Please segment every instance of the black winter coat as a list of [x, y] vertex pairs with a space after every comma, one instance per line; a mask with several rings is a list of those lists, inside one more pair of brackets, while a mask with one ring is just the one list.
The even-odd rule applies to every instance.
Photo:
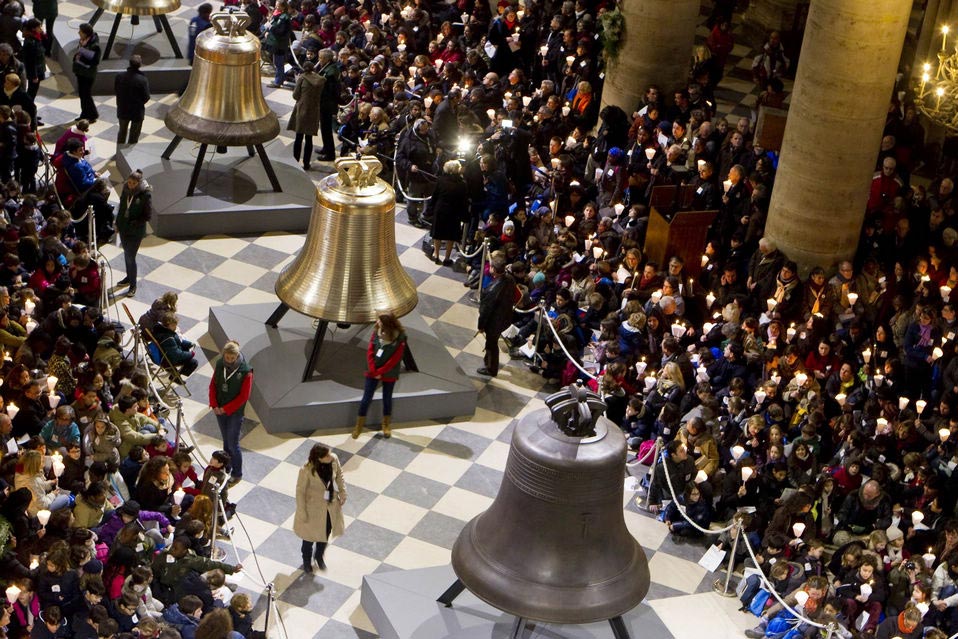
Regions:
[[128, 69], [117, 75], [114, 82], [114, 87], [117, 100], [117, 118], [122, 120], [141, 121], [145, 118], [145, 106], [151, 97], [148, 78], [141, 70]]

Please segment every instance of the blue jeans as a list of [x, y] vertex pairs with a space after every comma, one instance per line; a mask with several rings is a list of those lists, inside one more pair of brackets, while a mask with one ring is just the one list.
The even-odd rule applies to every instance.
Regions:
[[[363, 396], [361, 400], [358, 415], [362, 417], [366, 416], [367, 412], [375, 391], [380, 381], [374, 378], [366, 377]], [[392, 410], [392, 395], [395, 381], [388, 382], [382, 381], [383, 390], [382, 394], [383, 408], [383, 416], [391, 416]]]
[[53, 500], [47, 509], [51, 511], [51, 512], [65, 508], [71, 507], [71, 499], [69, 494], [60, 494]]
[[238, 410], [231, 415], [216, 415], [216, 417], [223, 441], [223, 448], [226, 453], [230, 455], [231, 461], [231, 466], [230, 473], [232, 477], [238, 478], [242, 478], [242, 454], [239, 442], [241, 433], [241, 428], [244, 415], [242, 410]]
[[273, 52], [273, 64], [275, 68], [274, 83], [278, 85], [283, 85], [285, 82], [285, 65], [287, 54], [284, 50], [284, 52]]

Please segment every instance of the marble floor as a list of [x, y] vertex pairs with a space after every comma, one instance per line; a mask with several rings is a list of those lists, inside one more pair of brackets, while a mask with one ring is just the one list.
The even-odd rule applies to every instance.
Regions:
[[[500, 484], [513, 426], [520, 417], [543, 407], [543, 380], [518, 363], [507, 363], [499, 377], [488, 382], [473, 373], [481, 363], [482, 342], [475, 338], [476, 309], [458, 275], [426, 258], [419, 248], [424, 232], [407, 224], [404, 211], [397, 215], [397, 252], [419, 286], [420, 311], [479, 392], [479, 407], [473, 417], [448, 423], [400, 423], [389, 441], [368, 432], [355, 441], [345, 432], [310, 436], [268, 434], [249, 408], [243, 436], [245, 480], [230, 492], [238, 506], [234, 543], [220, 542], [230, 559], [245, 564], [239, 587], [256, 597], [259, 628], [265, 620], [264, 583], [274, 583], [279, 617], [270, 616], [270, 637], [287, 639], [377, 636], [358, 602], [362, 576], [375, 572], [448, 564], [451, 546], [464, 523], [489, 506]], [[169, 241], [150, 235], [144, 242], [139, 255], [140, 281], [136, 298], [119, 298], [111, 310], [114, 318], [128, 323], [123, 305], [137, 318], [157, 296], [170, 288], [179, 292], [180, 330], [203, 346], [202, 365], [190, 378], [182, 404], [185, 423], [205, 455], [219, 446], [216, 425], [205, 403], [213, 345], [206, 331], [209, 306], [276, 301], [272, 287], [279, 273], [303, 244], [303, 236], [268, 232], [258, 237], [209, 236], [187, 241]], [[738, 602], [712, 593], [715, 576], [696, 564], [705, 547], [671, 542], [664, 525], [643, 514], [629, 493], [624, 504], [626, 523], [649, 555], [653, 583], [647, 601], [677, 639], [736, 637], [754, 620], [737, 611]], [[346, 506], [346, 533], [332, 544], [327, 554], [328, 572], [310, 576], [300, 571], [299, 542], [291, 530], [296, 472], [317, 440], [331, 446], [342, 460], [350, 497]], [[52, 76], [43, 82], [39, 98], [43, 138], [51, 145], [79, 112], [78, 99], [57, 67], [51, 65]], [[746, 116], [756, 94], [747, 76], [749, 48], [738, 44], [729, 79], [718, 93], [721, 113]], [[93, 125], [96, 168], [109, 171], [114, 185], [121, 181], [111, 160], [115, 150], [115, 97], [99, 96], [101, 119]], [[156, 94], [148, 106], [142, 142], [156, 142], [171, 139], [161, 119], [176, 97]], [[289, 90], [265, 88], [267, 100], [284, 124], [293, 103]], [[102, 249], [110, 264], [112, 282], [122, 279], [123, 257], [116, 245]], [[89, 8], [61, 2], [61, 19], [77, 21]], [[330, 165], [314, 165], [313, 178], [322, 179]], [[292, 141], [283, 131], [282, 140], [287, 150]]]

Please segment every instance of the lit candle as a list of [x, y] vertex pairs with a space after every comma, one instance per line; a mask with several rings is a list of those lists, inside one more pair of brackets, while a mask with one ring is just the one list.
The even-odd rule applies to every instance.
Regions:
[[703, 254], [701, 257], [701, 265], [703, 269], [709, 262], [709, 258], [707, 255]]
[[655, 385], [657, 380], [656, 379], [654, 372], [652, 372], [645, 378], [644, 382], [646, 391], [650, 391]]
[[16, 405], [12, 403], [7, 405], [6, 411], [11, 420], [15, 418], [20, 409]]
[[[927, 72], [923, 72], [921, 78], [921, 84], [920, 88], [919, 97], [924, 97], [925, 93], [925, 88], [927, 83], [930, 79], [930, 74]], [[926, 66], [931, 66], [929, 65], [926, 64]]]
[[862, 355], [863, 359], [866, 364], [869, 363], [872, 353], [870, 349], [866, 348], [862, 353]]
[[702, 483], [708, 480], [708, 476], [704, 470], [698, 470], [694, 480], [696, 484]]
[[56, 409], [61, 401], [61, 396], [53, 394], [48, 394], [48, 403], [51, 409], [52, 410]]
[[935, 347], [932, 352], [932, 356], [933, 360], [935, 360], [940, 359], [943, 355], [943, 350], [939, 347]]
[[805, 524], [801, 522], [798, 522], [793, 525], [792, 530], [795, 537], [800, 539], [806, 528]]
[[946, 50], [947, 37], [949, 33], [949, 26], [944, 24], [941, 28], [942, 36], [943, 36], [942, 41], [942, 46], [941, 50], [944, 51]]
[[927, 568], [930, 569], [933, 567], [936, 557], [933, 553], [929, 552], [922, 555], [924, 561]]
[[53, 461], [52, 465], [52, 469], [56, 477], [59, 478], [65, 470], [65, 464], [61, 461]]
[[888, 424], [888, 420], [880, 416], [876, 421], [876, 432], [883, 433], [887, 431]]
[[923, 512], [919, 510], [912, 511], [911, 517], [913, 525], [916, 526], [923, 522], [924, 516]]
[[47, 378], [47, 382], [48, 392], [52, 393], [59, 379], [55, 376], [49, 375]]
[[795, 598], [799, 608], [803, 608], [809, 599], [809, 595], [806, 591], [802, 590], [795, 594]]
[[539, 50], [540, 55], [544, 58], [547, 54], [548, 52], [548, 45], [542, 45]]
[[616, 216], [621, 216], [625, 208], [624, 204], [620, 202], [614, 205], [613, 208], [616, 214]]
[[32, 300], [28, 299], [24, 303], [24, 310], [28, 315], [32, 315], [35, 308], [35, 304]]
[[635, 367], [637, 372], [637, 376], [640, 377], [643, 375], [647, 367], [647, 362], [643, 360], [636, 363]]
[[662, 291], [661, 290], [657, 290], [651, 294], [650, 299], [651, 299], [653, 303], [658, 303], [662, 297], [663, 295]]
[[768, 312], [772, 312], [777, 304], [777, 301], [773, 298], [769, 298], [766, 300]]
[[7, 587], [5, 592], [7, 600], [11, 605], [18, 599], [21, 589], [15, 585], [10, 585], [12, 586]]
[[651, 161], [655, 155], [657, 151], [653, 148], [646, 148], [644, 152], [647, 159], [647, 160]]
[[562, 113], [563, 117], [567, 117], [569, 116], [571, 112], [571, 108], [568, 106], [563, 106], [562, 109]]
[[941, 442], [946, 442], [949, 438], [951, 433], [949, 428], [941, 428], [938, 432]]
[[699, 159], [701, 160], [697, 160], [697, 166], [698, 170], [702, 170], [706, 165], [706, 161]]
[[522, 102], [524, 107], [528, 107], [530, 104], [532, 100], [531, 96], [523, 96], [522, 98]]
[[737, 461], [744, 455], [745, 451], [744, 447], [740, 445], [736, 445], [731, 448], [731, 452], [733, 459]]
[[873, 377], [876, 386], [880, 386], [883, 383], [884, 377], [882, 374], [876, 373]]
[[[550, 162], [553, 169], [558, 169], [560, 165], [560, 160], [557, 158], [552, 158]], [[491, 108], [489, 111], [492, 111]], [[494, 115], [494, 110], [493, 113]], [[488, 114], [488, 110], [487, 113]]]
[[807, 374], [800, 372], [795, 375], [795, 381], [799, 387], [804, 386], [808, 378]]
[[917, 400], [915, 404], [918, 415], [922, 414], [927, 404], [926, 400], [920, 399], [918, 400]]
[[593, 255], [595, 260], [599, 260], [604, 253], [604, 248], [600, 245], [595, 245], [592, 249]]
[[37, 512], [37, 518], [41, 526], [45, 527], [47, 524], [51, 515], [51, 510], [43, 509]]
[[175, 505], [180, 506], [185, 496], [185, 491], [182, 490], [182, 488], [178, 488], [173, 494], [173, 500]]
[[[487, 117], [491, 120], [495, 120], [495, 109], [489, 108], [491, 109], [487, 109], [486, 113]], [[558, 163], [558, 159], [553, 159], [553, 163]]]
[[790, 342], [793, 340], [797, 332], [794, 326], [794, 324], [793, 324], [791, 325], [790, 325], [786, 332], [787, 341]]
[[713, 293], [709, 292], [706, 296], [706, 300], [708, 307], [710, 307], [714, 304], [716, 300], [716, 296]]
[[756, 390], [754, 393], [754, 397], [757, 405], [761, 405], [764, 401], [767, 395], [763, 390]]
[[[940, 109], [941, 100], [945, 93], [945, 88], [938, 86], [935, 91], [936, 97], [936, 109]], [[924, 282], [924, 277], [923, 280]]]
[[898, 403], [900, 411], [901, 410], [905, 410], [905, 409], [908, 405], [910, 401], [909, 398], [905, 397], [900, 397]]
[[744, 466], [741, 470], [741, 474], [743, 483], [747, 482], [752, 475], [754, 471], [751, 466]]
[[940, 290], [940, 294], [943, 300], [947, 301], [951, 294], [952, 288], [946, 285], [942, 285], [939, 290]]
[[857, 301], [858, 297], [859, 297], [857, 293], [851, 292], [847, 293], [847, 298], [849, 303], [849, 307], [853, 307]]
[[732, 185], [732, 184], [731, 180], [726, 180], [724, 181], [723, 182], [724, 192], [728, 192]]
[[673, 336], [677, 339], [681, 339], [687, 331], [686, 327], [678, 323], [676, 323], [671, 326], [671, 331]]
[[574, 63], [575, 57], [571, 55], [565, 58], [567, 64], [571, 66]]
[[872, 586], [868, 583], [863, 583], [860, 587], [860, 591], [861, 595], [866, 597], [870, 596], [872, 592]]
[[570, 214], [571, 215], [566, 215], [564, 218], [564, 222], [566, 226], [566, 227], [570, 227], [574, 224], [576, 220], [575, 216]]

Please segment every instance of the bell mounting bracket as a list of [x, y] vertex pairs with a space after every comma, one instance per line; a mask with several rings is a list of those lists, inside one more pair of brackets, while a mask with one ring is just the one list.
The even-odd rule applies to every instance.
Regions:
[[210, 22], [214, 31], [218, 35], [233, 37], [244, 34], [250, 22], [250, 16], [244, 13], [219, 12], [211, 15]]
[[551, 412], [553, 421], [562, 433], [571, 437], [590, 437], [595, 435], [595, 429], [597, 421], [603, 414], [607, 407], [599, 395], [585, 388], [579, 382], [546, 397], [545, 402]]

